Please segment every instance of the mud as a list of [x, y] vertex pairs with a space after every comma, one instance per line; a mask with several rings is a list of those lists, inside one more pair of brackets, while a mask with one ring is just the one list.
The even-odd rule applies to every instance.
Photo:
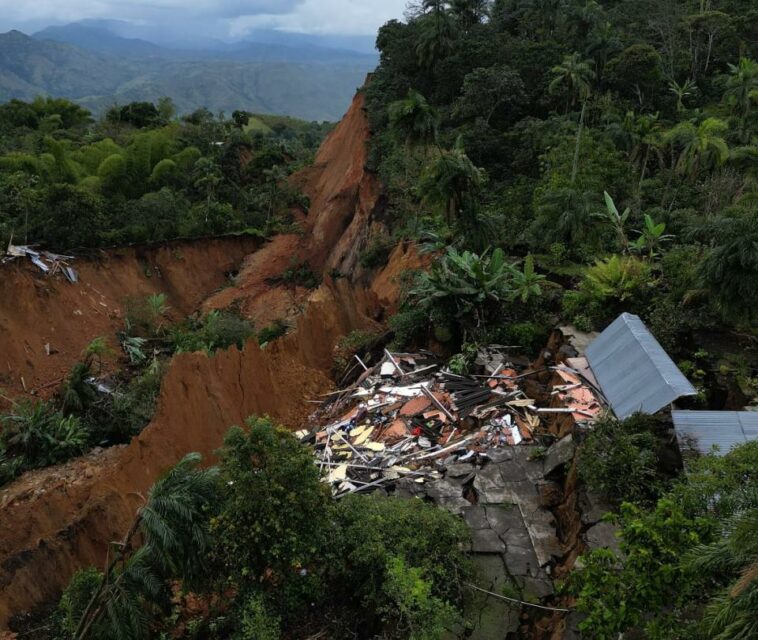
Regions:
[[[122, 535], [142, 497], [159, 475], [189, 451], [200, 451], [210, 463], [228, 427], [253, 414], [268, 414], [289, 427], [299, 426], [310, 411], [306, 401], [329, 389], [333, 348], [338, 339], [353, 329], [378, 329], [384, 306], [393, 306], [398, 289], [397, 275], [419, 260], [408, 246], [397, 249], [375, 291], [359, 283], [353, 270], [379, 198], [379, 182], [364, 169], [368, 128], [360, 93], [343, 121], [326, 140], [313, 167], [296, 176], [312, 200], [302, 235], [280, 236], [259, 248], [248, 240], [227, 240], [158, 249], [146, 259], [133, 250], [104, 256], [102, 260], [80, 263], [82, 286], [42, 280], [23, 266], [4, 270], [0, 308], [0, 347], [14, 379], [24, 374], [27, 386], [42, 384], [66, 372], [83, 347], [97, 335], [111, 335], [121, 324], [123, 297], [165, 292], [177, 314], [235, 305], [260, 325], [285, 316], [294, 328], [287, 336], [261, 350], [255, 342], [208, 357], [200, 353], [175, 356], [164, 380], [155, 418], [130, 445], [92, 453], [60, 467], [28, 473], [0, 493], [0, 630], [10, 617], [57, 598], [76, 569], [105, 562], [106, 542]], [[307, 260], [324, 283], [313, 292], [271, 285], [268, 281], [294, 260]], [[43, 350], [47, 341], [59, 351], [55, 366]], [[221, 289], [229, 272], [240, 270], [234, 284]]]
[[[260, 246], [261, 240], [242, 236], [173, 242], [151, 247], [134, 247], [105, 251], [94, 258], [76, 260], [74, 264], [80, 274], [80, 281], [73, 285], [61, 277], [47, 277], [26, 260], [0, 265], [0, 385], [6, 395], [21, 396], [52, 390], [52, 385], [66, 374], [89, 342], [98, 335], [107, 337], [112, 347], [116, 346], [115, 333], [123, 328], [125, 310], [129, 299], [143, 299], [151, 294], [165, 293], [174, 317], [183, 317], [195, 311], [206, 297], [229, 282], [229, 275], [236, 272], [245, 257]], [[49, 356], [45, 345], [51, 346]]]

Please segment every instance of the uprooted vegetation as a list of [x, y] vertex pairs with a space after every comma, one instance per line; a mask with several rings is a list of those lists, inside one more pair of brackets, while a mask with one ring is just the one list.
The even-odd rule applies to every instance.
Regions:
[[232, 346], [242, 349], [248, 340], [255, 337], [264, 345], [286, 334], [287, 326], [281, 321], [256, 333], [252, 324], [233, 311], [212, 311], [203, 316], [172, 324], [165, 294], [155, 294], [143, 299], [134, 299], [127, 302], [124, 329], [119, 338], [122, 354], [117, 360], [117, 371], [106, 374], [103, 363], [116, 355], [102, 336], [93, 340], [73, 367], [52, 399], [45, 401], [11, 401], [12, 410], [0, 417], [0, 484], [9, 482], [26, 471], [62, 463], [93, 448], [127, 443], [149, 423], [155, 411], [163, 374], [172, 355], [184, 352], [204, 352], [209, 355]]
[[134, 359], [131, 369], [126, 369], [107, 380], [100, 380], [102, 363], [100, 359], [109, 353], [104, 339], [100, 338], [92, 342], [61, 385], [57, 394], [50, 400], [12, 402], [12, 410], [0, 417], [0, 483], [7, 483], [26, 471], [61, 463], [93, 448], [127, 443], [149, 423], [155, 410], [165, 363], [157, 357]]

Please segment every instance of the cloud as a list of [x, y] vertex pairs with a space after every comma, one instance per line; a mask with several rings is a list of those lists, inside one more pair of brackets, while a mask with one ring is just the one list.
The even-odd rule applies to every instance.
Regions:
[[185, 24], [193, 30], [202, 24], [208, 32], [238, 37], [255, 28], [273, 28], [285, 31], [320, 34], [372, 34], [387, 20], [401, 17], [407, 0], [36, 0], [32, 1], [0, 0], [0, 24], [6, 28], [22, 28], [26, 25], [58, 24], [92, 18], [122, 20], [143, 24], [166, 25], [172, 28]]
[[230, 21], [230, 35], [238, 36], [256, 28], [271, 28], [302, 33], [373, 35], [381, 25], [394, 18], [401, 18], [408, 0], [303, 0], [294, 11], [270, 13], [262, 12], [251, 12], [240, 16]]
[[55, 20], [62, 19], [110, 18], [121, 19], [128, 17], [141, 18], [153, 14], [173, 14], [178, 17], [188, 14], [198, 16], [231, 18], [246, 14], [269, 13], [273, 14], [288, 13], [296, 9], [304, 0], [106, 0], [37, 0], [33, 2], [19, 2], [15, 0], [0, 0], [0, 9], [6, 17], [10, 14], [20, 20], [45, 19]]

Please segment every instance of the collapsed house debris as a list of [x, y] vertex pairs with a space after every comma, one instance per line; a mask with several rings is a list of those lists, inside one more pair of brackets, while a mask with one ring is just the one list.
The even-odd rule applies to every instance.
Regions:
[[310, 439], [324, 477], [337, 497], [393, 483], [402, 478], [411, 478], [417, 483], [441, 478], [447, 468], [457, 464], [483, 462], [493, 450], [533, 443], [535, 434], [541, 427], [540, 411], [519, 386], [519, 381], [533, 372], [528, 371], [519, 373], [504, 355], [490, 373], [478, 379], [442, 370], [439, 361], [430, 354], [393, 354], [386, 350], [384, 360], [372, 369], [367, 369], [354, 387], [336, 395], [326, 402], [319, 418], [328, 425], [312, 434], [301, 432], [301, 437]]
[[[582, 349], [573, 351], [563, 343], [545, 351], [534, 364], [512, 355], [509, 347], [492, 346], [480, 351], [475, 362], [481, 375], [462, 376], [449, 371], [432, 353], [384, 353], [384, 359], [371, 369], [358, 359], [362, 373], [354, 385], [330, 395], [314, 416], [317, 426], [297, 435], [311, 446], [323, 479], [337, 498], [375, 490], [399, 498], [422, 498], [463, 517], [471, 530], [471, 557], [485, 583], [476, 588], [491, 596], [515, 585], [523, 602], [553, 602], [552, 576], [575, 551], [578, 538], [587, 549], [606, 548], [620, 554], [615, 525], [601, 519], [609, 507], [596, 496], [580, 493], [575, 533], [560, 539], [559, 534], [576, 506], [565, 493], [576, 451], [575, 426], [591, 429], [594, 422], [608, 411], [623, 419], [638, 411], [653, 414], [696, 391], [638, 317], [624, 313], [601, 334], [585, 340]], [[483, 640], [518, 630], [518, 612], [490, 598], [485, 602], [493, 626], [478, 627], [471, 638]], [[748, 437], [742, 420], [739, 435]]]
[[71, 256], [60, 255], [46, 251], [38, 251], [29, 246], [9, 244], [4, 257], [0, 259], [0, 263], [7, 263], [19, 258], [27, 258], [46, 275], [53, 276], [59, 273], [63, 274], [69, 282], [74, 283], [78, 282], [79, 276], [77, 270], [69, 264], [74, 258]]
[[[574, 447], [571, 436], [555, 442], [547, 428], [557, 401], [537, 379], [550, 380], [549, 369], [531, 367], [527, 360], [509, 355], [509, 347], [492, 347], [480, 351], [476, 364], [482, 375], [462, 376], [443, 368], [441, 362], [430, 353], [407, 354], [385, 352], [382, 361], [364, 372], [353, 386], [331, 395], [313, 417], [319, 427], [296, 434], [313, 448], [316, 463], [336, 498], [376, 490], [398, 498], [421, 498], [463, 517], [471, 530], [471, 557], [483, 580], [478, 598], [491, 623], [482, 620], [471, 638], [482, 640], [516, 631], [520, 623], [518, 609], [497, 600], [504, 587], [516, 588], [524, 600], [536, 602], [555, 593], [551, 578], [553, 564], [563, 555], [551, 506], [560, 491], [555, 481], [573, 458]], [[584, 407], [572, 407], [566, 395], [569, 411], [584, 411]]]

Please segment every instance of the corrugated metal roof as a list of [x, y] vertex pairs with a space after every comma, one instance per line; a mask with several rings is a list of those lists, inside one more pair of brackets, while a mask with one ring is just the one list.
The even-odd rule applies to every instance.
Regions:
[[605, 396], [618, 419], [625, 419], [638, 411], [652, 415], [681, 396], [696, 395], [696, 390], [678, 368], [638, 316], [626, 313], [618, 317], [587, 349], [586, 355], [591, 368]]
[[702, 453], [711, 453], [714, 446], [719, 446], [718, 455], [726, 455], [733, 447], [758, 439], [758, 412], [714, 411], [690, 411], [679, 410], [671, 412], [680, 447], [695, 448]]

